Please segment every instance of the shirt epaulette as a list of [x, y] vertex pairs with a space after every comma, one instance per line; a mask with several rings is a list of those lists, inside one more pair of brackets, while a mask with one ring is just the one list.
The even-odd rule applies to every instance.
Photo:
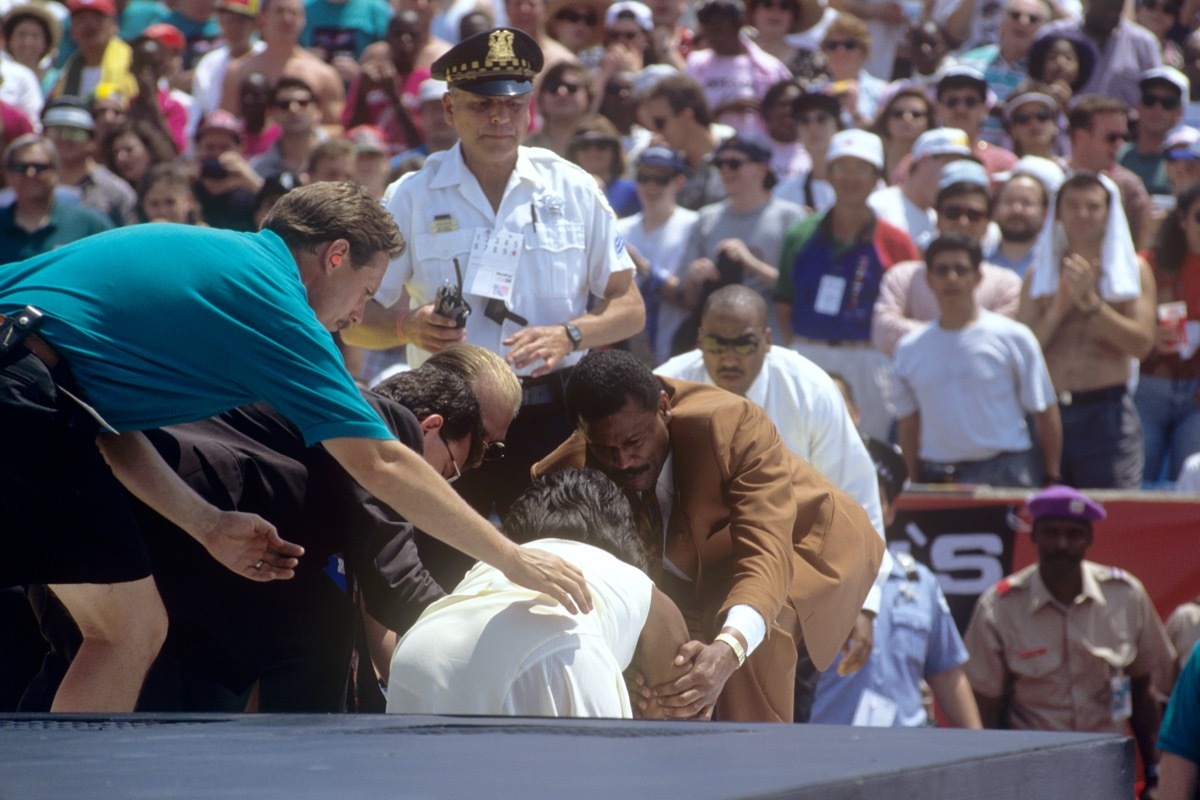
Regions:
[[1012, 587], [1011, 581], [1007, 577], [1000, 580], [996, 585], [996, 593], [998, 597], [1003, 597], [1011, 591]]

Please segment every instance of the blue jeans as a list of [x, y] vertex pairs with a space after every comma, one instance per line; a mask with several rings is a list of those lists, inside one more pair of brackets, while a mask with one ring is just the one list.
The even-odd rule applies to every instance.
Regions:
[[1183, 463], [1189, 455], [1200, 451], [1200, 407], [1196, 401], [1196, 394], [1200, 389], [1200, 379], [1182, 379], [1178, 380], [1142, 375], [1134, 399], [1142, 424], [1145, 453], [1145, 481], [1152, 482], [1160, 480], [1165, 466], [1167, 480], [1173, 481], [1177, 479]]

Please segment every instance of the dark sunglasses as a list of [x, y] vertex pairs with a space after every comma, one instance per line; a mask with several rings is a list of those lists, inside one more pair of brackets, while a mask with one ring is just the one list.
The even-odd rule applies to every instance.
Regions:
[[928, 112], [923, 110], [899, 109], [894, 109], [889, 112], [890, 119], [901, 119], [906, 118], [916, 120], [928, 117]]
[[714, 158], [712, 162], [715, 167], [719, 170], [728, 169], [732, 171], [737, 171], [748, 162], [748, 160], [740, 159]]
[[584, 22], [587, 26], [592, 27], [598, 24], [598, 18], [595, 12], [591, 11], [583, 12], [573, 9], [564, 9], [555, 14], [555, 20], [562, 22], [577, 23]]
[[670, 175], [639, 173], [635, 174], [635, 179], [638, 184], [647, 184], [652, 183], [659, 186], [665, 186], [670, 183], [674, 176]]
[[1180, 5], [1176, 3], [1161, 3], [1156, 0], [1142, 0], [1139, 7], [1152, 11], [1160, 10], [1164, 13], [1171, 15], [1179, 14]]
[[506, 448], [505, 442], [501, 441], [485, 442], [482, 458], [485, 462], [495, 461], [504, 457]]
[[290, 111], [293, 105], [298, 105], [301, 109], [306, 108], [313, 104], [314, 100], [311, 98], [308, 99], [294, 98], [283, 100], [277, 100], [273, 102], [273, 106], [277, 109], [283, 111]]
[[1046, 122], [1053, 119], [1053, 115], [1050, 111], [1041, 110], [1034, 112], [1017, 112], [1012, 115], [1012, 122], [1016, 125], [1025, 125], [1035, 120], [1039, 122]]
[[584, 87], [579, 84], [564, 82], [548, 82], [543, 85], [543, 92], [550, 94], [554, 94], [558, 93], [560, 89], [566, 89], [568, 95], [574, 95]]
[[37, 176], [54, 169], [54, 165], [50, 163], [22, 162], [10, 162], [7, 166], [7, 170], [12, 173], [20, 175], [27, 175], [31, 169]]
[[1107, 143], [1112, 144], [1121, 141], [1127, 142], [1131, 140], [1131, 135], [1127, 132], [1113, 132], [1108, 134], [1104, 138]]
[[958, 277], [965, 277], [977, 271], [970, 267], [966, 267], [959, 265], [936, 265], [928, 268], [930, 273], [936, 277], [941, 278], [948, 277], [951, 273]]
[[751, 333], [737, 338], [726, 338], [713, 335], [704, 336], [700, 340], [699, 346], [704, 352], [714, 355], [723, 355], [727, 348], [731, 348], [736, 355], [743, 356], [751, 355], [758, 350], [760, 342], [759, 338]]
[[630, 42], [635, 40], [640, 33], [637, 31], [608, 31], [606, 34], [606, 40], [611, 42], [614, 41], [621, 41]]
[[1007, 15], [1009, 19], [1015, 22], [1024, 22], [1031, 25], [1042, 24], [1045, 20], [1039, 16], [1031, 13], [1014, 11], [1008, 11]]
[[784, 10], [798, 10], [798, 3], [793, 0], [758, 0], [753, 4], [757, 8], [778, 8]]
[[957, 110], [960, 106], [966, 109], [972, 109], [978, 106], [981, 102], [980, 98], [973, 96], [965, 96], [961, 97], [951, 97], [941, 102], [950, 110]]
[[938, 211], [938, 216], [953, 221], [958, 221], [965, 218], [972, 223], [977, 223], [987, 218], [987, 212], [977, 209], [952, 205]]
[[1177, 109], [1180, 105], [1180, 98], [1149, 93], [1142, 93], [1140, 101], [1143, 106], [1150, 108], [1156, 105], [1161, 106], [1164, 110], [1171, 111]]
[[856, 40], [827, 40], [821, 43], [821, 49], [827, 52], [831, 52], [839, 48], [852, 52], [858, 49], [861, 43]]

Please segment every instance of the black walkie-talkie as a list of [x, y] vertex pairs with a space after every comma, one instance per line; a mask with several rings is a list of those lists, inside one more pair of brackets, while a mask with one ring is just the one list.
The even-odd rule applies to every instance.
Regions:
[[464, 328], [468, 316], [472, 313], [472, 309], [463, 296], [463, 280], [459, 260], [455, 258], [454, 263], [457, 285], [452, 284], [448, 279], [439, 289], [436, 294], [434, 312], [441, 316], [454, 319], [456, 328]]

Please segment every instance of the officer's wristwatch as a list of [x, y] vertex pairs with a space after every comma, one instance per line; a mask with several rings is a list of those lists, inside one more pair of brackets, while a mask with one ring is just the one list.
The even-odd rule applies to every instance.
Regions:
[[579, 348], [583, 339], [583, 335], [576, 325], [571, 322], [564, 322], [563, 326], [571, 342], [573, 351]]

